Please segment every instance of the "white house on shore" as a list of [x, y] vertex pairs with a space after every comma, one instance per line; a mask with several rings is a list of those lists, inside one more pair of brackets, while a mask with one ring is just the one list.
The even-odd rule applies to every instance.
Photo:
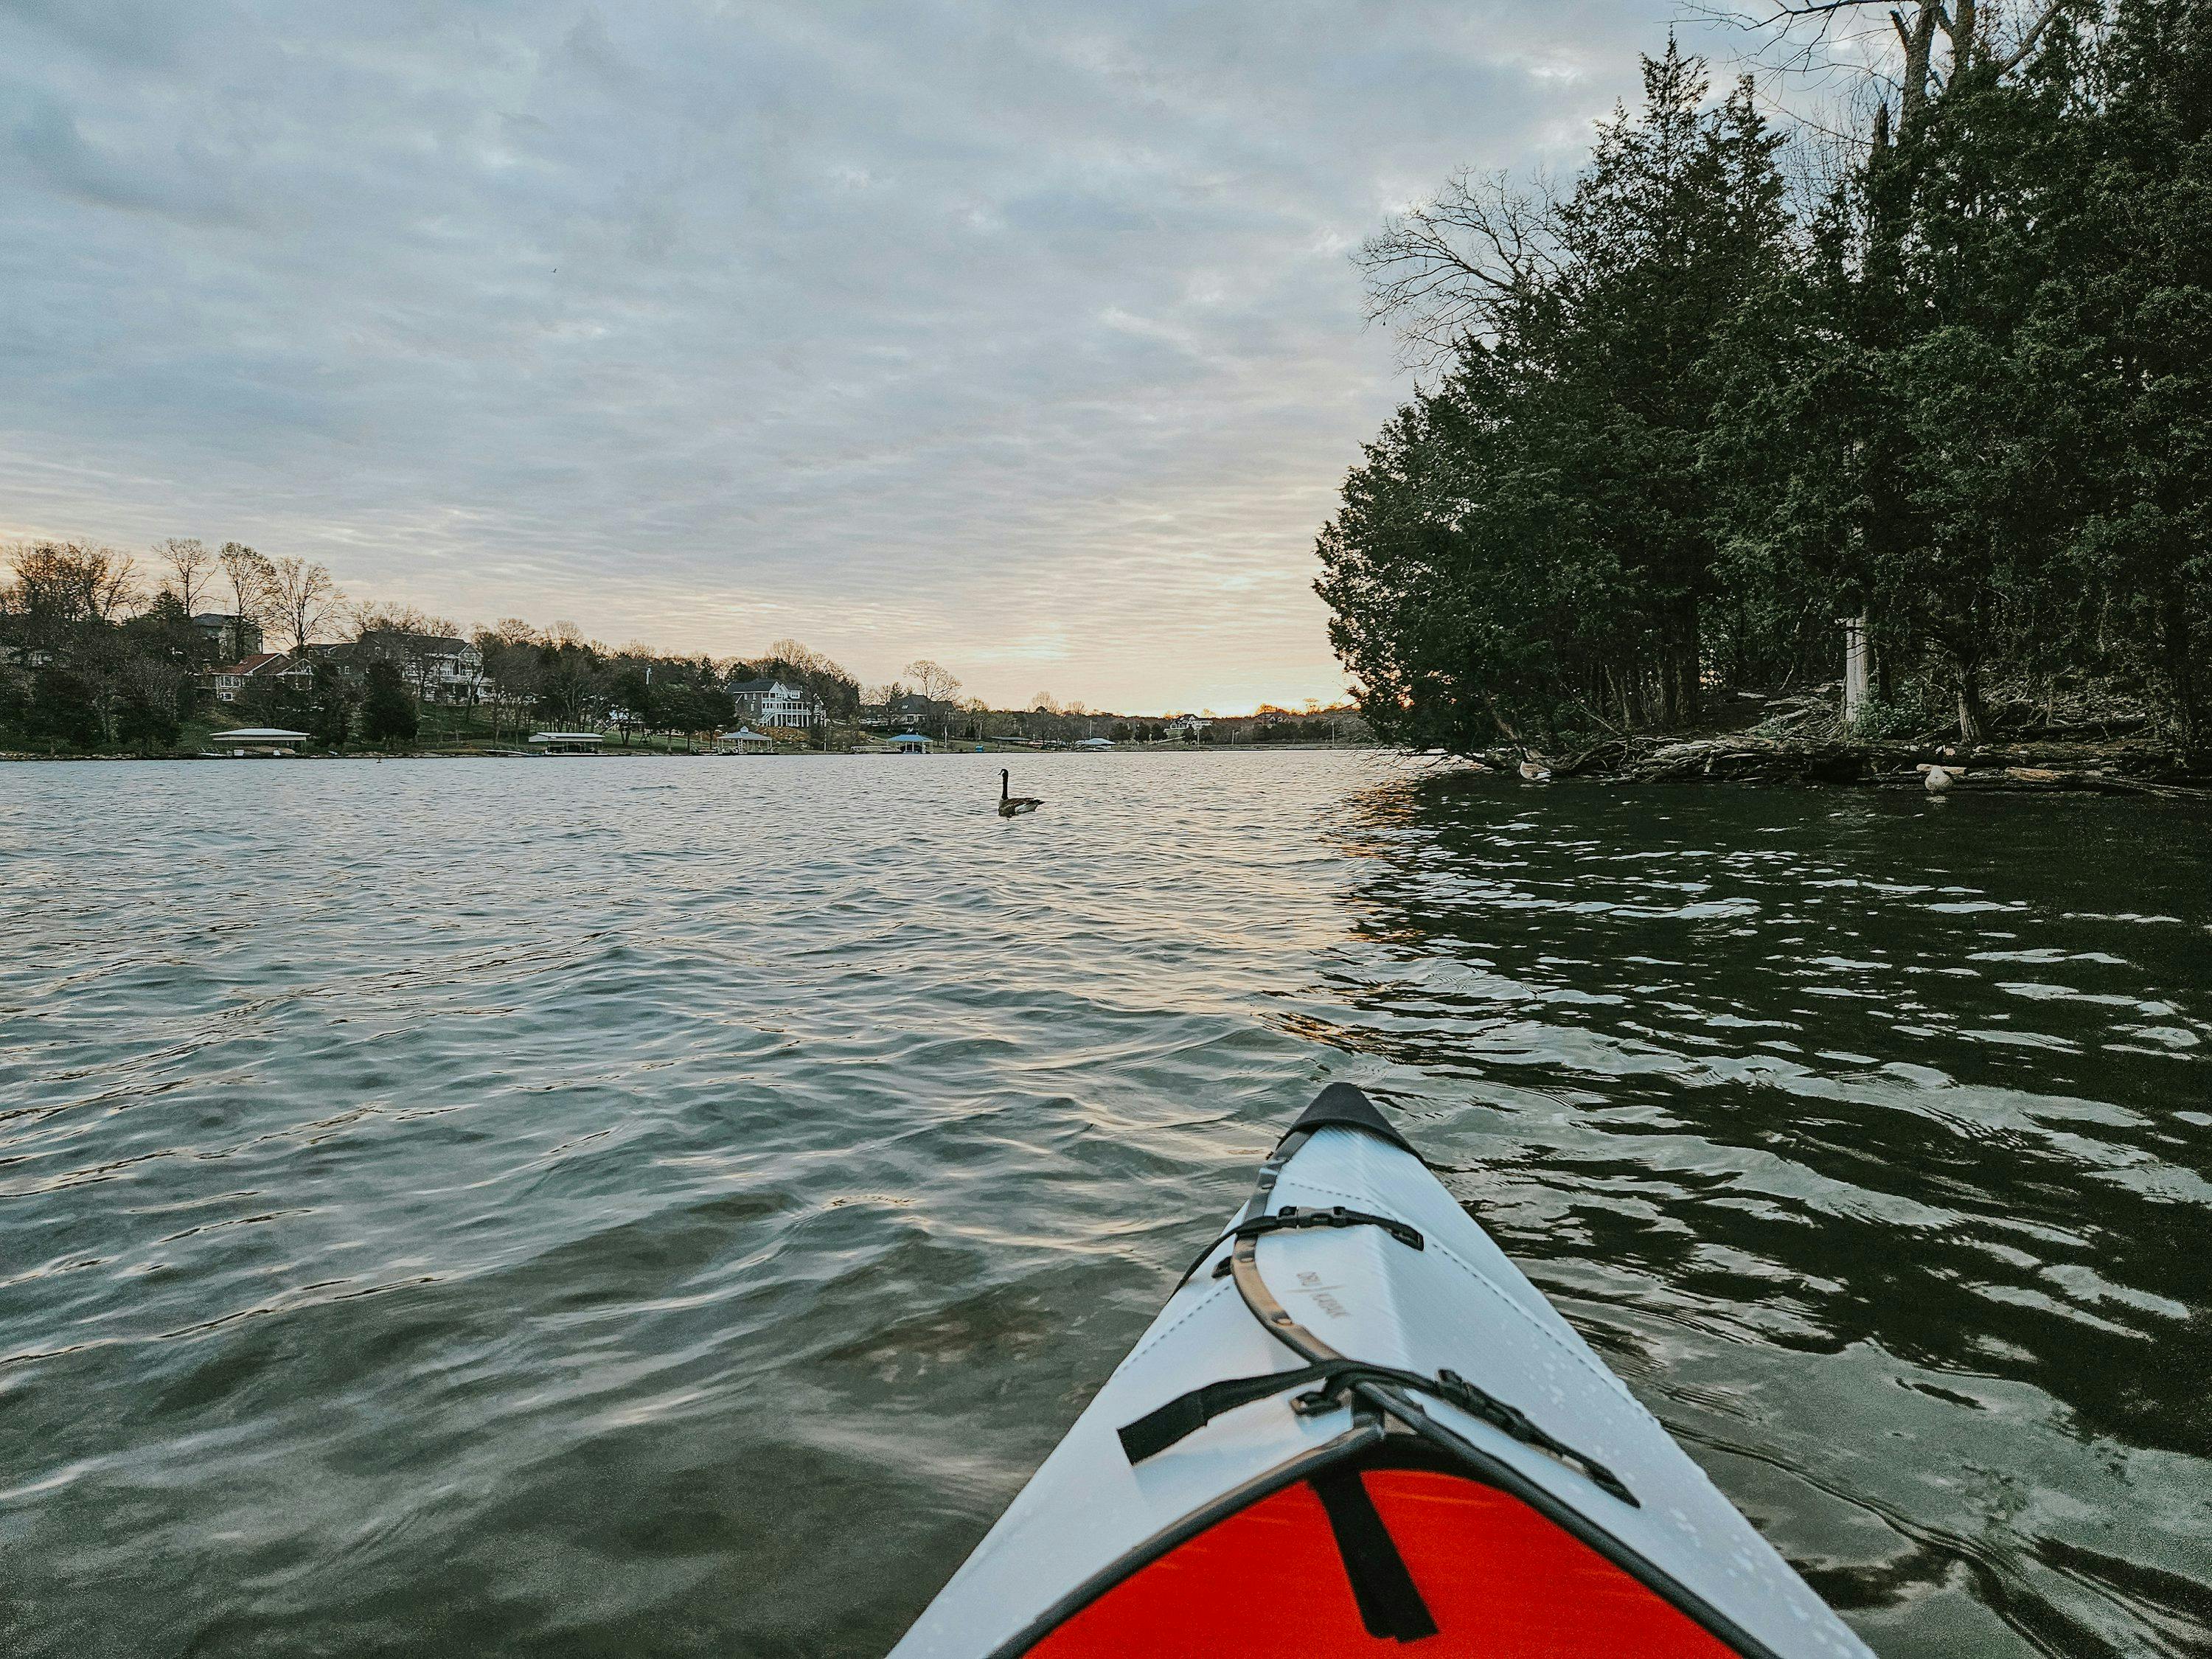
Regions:
[[821, 701], [805, 687], [769, 678], [757, 678], [731, 684], [726, 689], [742, 717], [759, 726], [809, 729], [826, 724], [826, 711]]
[[376, 660], [390, 661], [398, 667], [409, 687], [423, 702], [449, 706], [471, 706], [483, 701], [491, 690], [480, 651], [471, 641], [458, 637], [381, 629], [368, 633], [355, 641], [308, 647], [311, 654], [335, 666], [343, 679], [356, 690], [365, 684], [368, 667]]
[[278, 680], [289, 688], [304, 691], [312, 686], [313, 671], [309, 664], [283, 653], [257, 653], [210, 672], [215, 701], [220, 703], [235, 702], [252, 679]]

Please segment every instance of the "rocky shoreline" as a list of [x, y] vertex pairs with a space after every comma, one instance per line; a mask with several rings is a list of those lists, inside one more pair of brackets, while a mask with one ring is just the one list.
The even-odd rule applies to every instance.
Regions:
[[1701, 782], [1819, 785], [1952, 793], [2090, 793], [2212, 802], [2212, 761], [2200, 756], [2191, 765], [2141, 702], [2104, 689], [2077, 690], [2070, 696], [1993, 700], [1996, 732], [1981, 743], [1966, 744], [1940, 726], [1875, 736], [1845, 725], [1838, 712], [1841, 685], [1832, 683], [1786, 696], [1739, 691], [1697, 730], [1615, 735], [1544, 755], [1527, 747], [1503, 746], [1462, 757], [1489, 770], [1624, 784]]
[[1549, 761], [1516, 750], [1490, 750], [1466, 757], [1486, 767], [1515, 773], [1533, 766], [1552, 776], [1625, 784], [1700, 782], [1820, 785], [1926, 790], [1932, 769], [1942, 769], [1944, 792], [2094, 793], [2212, 802], [2212, 775], [2188, 769], [2172, 748], [2152, 739], [2002, 741], [1968, 746], [1954, 743], [1859, 740], [1833, 736], [1796, 738], [1738, 732], [1615, 737]]

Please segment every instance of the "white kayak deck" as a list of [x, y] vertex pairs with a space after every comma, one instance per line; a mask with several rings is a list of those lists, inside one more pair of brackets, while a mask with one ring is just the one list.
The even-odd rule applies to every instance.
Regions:
[[[1420, 1396], [1421, 1410], [1622, 1547], [1735, 1628], [1720, 1633], [1779, 1656], [1863, 1656], [1869, 1651], [1743, 1517], [1423, 1164], [1403, 1146], [1354, 1127], [1316, 1129], [1282, 1166], [1263, 1209], [1346, 1207], [1410, 1223], [1425, 1242], [1416, 1250], [1379, 1225], [1280, 1232], [1256, 1240], [1256, 1266], [1268, 1289], [1312, 1334], [1348, 1358], [1432, 1376], [1446, 1369], [1522, 1411], [1544, 1430], [1610, 1468], [1640, 1501], [1624, 1504], [1577, 1468], [1439, 1398]], [[1116, 1435], [1121, 1427], [1205, 1382], [1297, 1369], [1305, 1362], [1260, 1323], [1231, 1278], [1212, 1275], [1225, 1243], [1170, 1300], [1050, 1456], [894, 1651], [894, 1659], [973, 1659], [1022, 1650], [1051, 1623], [1127, 1571], [1131, 1557], [1200, 1527], [1243, 1488], [1282, 1484], [1285, 1469], [1354, 1431], [1349, 1408], [1297, 1415], [1286, 1392], [1234, 1408], [1133, 1468]]]

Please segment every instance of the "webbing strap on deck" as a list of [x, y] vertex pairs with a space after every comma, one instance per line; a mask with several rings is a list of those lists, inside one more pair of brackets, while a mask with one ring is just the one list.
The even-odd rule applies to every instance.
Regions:
[[1350, 1393], [1364, 1385], [1401, 1389], [1443, 1401], [1515, 1439], [1568, 1463], [1613, 1498], [1638, 1508], [1641, 1504], [1623, 1481], [1602, 1463], [1553, 1437], [1518, 1409], [1446, 1369], [1433, 1376], [1341, 1358], [1260, 1376], [1220, 1380], [1187, 1392], [1121, 1428], [1119, 1437], [1126, 1456], [1133, 1465], [1165, 1450], [1231, 1409], [1297, 1388], [1307, 1389], [1292, 1401], [1293, 1410], [1308, 1416], [1349, 1404]]
[[1272, 1214], [1261, 1215], [1233, 1226], [1210, 1242], [1191, 1263], [1179, 1279], [1176, 1289], [1180, 1290], [1214, 1250], [1225, 1242], [1257, 1237], [1279, 1231], [1371, 1225], [1384, 1229], [1401, 1243], [1417, 1251], [1425, 1249], [1424, 1236], [1410, 1224], [1395, 1218], [1337, 1206], [1328, 1208], [1304, 1208], [1291, 1204]]
[[1438, 1626], [1356, 1468], [1342, 1462], [1312, 1476], [1309, 1481], [1327, 1516], [1363, 1625], [1370, 1637], [1407, 1644], [1438, 1634]]

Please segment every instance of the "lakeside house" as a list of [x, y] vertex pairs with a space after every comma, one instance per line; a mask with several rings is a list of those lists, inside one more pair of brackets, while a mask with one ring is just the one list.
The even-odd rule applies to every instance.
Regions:
[[946, 729], [946, 723], [964, 713], [959, 704], [949, 699], [932, 699], [917, 693], [908, 693], [891, 699], [884, 707], [890, 724], [912, 731], [931, 725], [940, 732]]
[[423, 703], [451, 707], [471, 707], [485, 700], [491, 687], [481, 653], [471, 641], [456, 636], [416, 634], [394, 630], [375, 630], [353, 641], [307, 647], [313, 659], [334, 666], [349, 685], [357, 690], [365, 684], [368, 669], [372, 663], [388, 660], [397, 665], [416, 696]]
[[234, 703], [252, 680], [276, 680], [290, 690], [305, 691], [312, 685], [313, 671], [311, 664], [283, 653], [258, 653], [209, 672], [215, 700], [219, 703]]
[[810, 729], [827, 724], [827, 712], [821, 700], [805, 688], [771, 678], [757, 678], [729, 684], [725, 689], [745, 720], [765, 726]]
[[1169, 734], [1179, 738], [1188, 736], [1194, 738], [1205, 732], [1213, 722], [1208, 719], [1188, 714], [1184, 714], [1168, 722], [1163, 729]]
[[193, 614], [189, 620], [206, 637], [220, 657], [234, 661], [264, 653], [264, 633], [261, 625], [252, 619], [226, 613], [204, 612]]
[[735, 731], [720, 732], [715, 739], [715, 751], [720, 754], [769, 752], [775, 747], [775, 738], [746, 727], [741, 727]]
[[453, 705], [472, 705], [481, 701], [489, 688], [481, 653], [471, 641], [455, 636], [412, 636], [411, 653], [417, 665], [416, 677], [418, 685], [427, 687], [422, 695], [425, 701]]

